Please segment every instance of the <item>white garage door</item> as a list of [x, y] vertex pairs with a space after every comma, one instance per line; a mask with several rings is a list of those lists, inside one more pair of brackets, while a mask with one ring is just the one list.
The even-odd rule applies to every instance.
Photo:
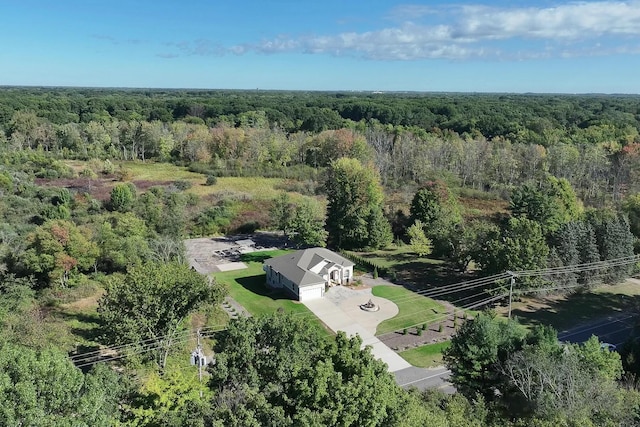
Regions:
[[305, 287], [300, 289], [300, 294], [299, 301], [307, 301], [315, 299], [322, 298], [324, 293], [324, 285], [320, 286], [314, 287]]

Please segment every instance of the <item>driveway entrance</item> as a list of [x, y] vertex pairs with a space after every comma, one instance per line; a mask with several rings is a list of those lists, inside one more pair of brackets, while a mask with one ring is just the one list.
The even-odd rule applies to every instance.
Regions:
[[[361, 347], [370, 346], [373, 356], [387, 363], [389, 372], [395, 372], [412, 366], [383, 343], [374, 335], [378, 324], [384, 320], [394, 317], [398, 312], [397, 306], [390, 301], [383, 298], [372, 296], [370, 288], [359, 290], [354, 290], [340, 286], [337, 286], [326, 292], [324, 298], [303, 302], [314, 314], [334, 332], [343, 331], [350, 337], [358, 334], [363, 342]], [[370, 312], [360, 309], [359, 305], [367, 303], [370, 299], [381, 308], [376, 312]]]

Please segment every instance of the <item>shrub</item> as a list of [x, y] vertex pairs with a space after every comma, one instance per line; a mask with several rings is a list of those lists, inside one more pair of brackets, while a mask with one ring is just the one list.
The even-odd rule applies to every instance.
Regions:
[[217, 177], [214, 175], [207, 175], [206, 181], [205, 184], [207, 186], [212, 186], [216, 184], [217, 184]]
[[181, 191], [185, 191], [191, 188], [192, 187], [192, 183], [190, 181], [182, 180], [177, 180], [172, 183], [177, 189]]
[[117, 173], [116, 174], [116, 178], [120, 181], [124, 182], [125, 181], [130, 181], [133, 177], [133, 173], [130, 169], [120, 166]]
[[443, 325], [441, 322], [438, 327], [438, 332], [441, 333], [443, 332]]
[[97, 178], [97, 176], [95, 172], [91, 169], [89, 168], [85, 168], [81, 170], [79, 174], [81, 177], [89, 179], [93, 179]]
[[135, 191], [135, 187], [131, 184], [117, 184], [111, 191], [110, 195], [109, 206], [110, 210], [115, 211], [122, 212], [126, 212], [130, 211], [133, 206], [136, 196]]
[[243, 224], [236, 229], [236, 232], [242, 234], [249, 234], [253, 233], [260, 228], [260, 224], [256, 221], [251, 221]]
[[418, 336], [422, 336], [423, 332], [423, 329], [422, 328], [418, 328], [417, 330], [417, 334]]
[[402, 332], [403, 335], [407, 335], [408, 331], [407, 328], [404, 328]]
[[376, 279], [379, 277], [378, 272], [378, 271], [377, 267], [374, 266], [373, 274], [373, 278]]
[[115, 166], [114, 165], [109, 159], [105, 160], [102, 166], [101, 173], [106, 175], [111, 174], [113, 174], [115, 170]]

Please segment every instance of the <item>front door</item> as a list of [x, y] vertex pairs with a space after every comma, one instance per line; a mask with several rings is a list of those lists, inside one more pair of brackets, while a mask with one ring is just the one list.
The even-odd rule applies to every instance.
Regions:
[[332, 282], [338, 283], [340, 282], [339, 271], [337, 270], [330, 272], [330, 278]]

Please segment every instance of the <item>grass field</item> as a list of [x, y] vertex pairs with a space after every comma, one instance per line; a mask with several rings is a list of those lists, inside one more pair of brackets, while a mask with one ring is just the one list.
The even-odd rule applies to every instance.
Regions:
[[421, 323], [426, 323], [439, 318], [446, 312], [446, 308], [441, 304], [431, 299], [419, 295], [402, 287], [381, 285], [372, 288], [372, 294], [389, 300], [395, 303], [399, 309], [399, 313], [393, 318], [384, 321], [377, 326], [376, 336]]
[[[608, 315], [640, 307], [640, 283], [626, 282], [621, 284], [603, 286], [588, 292], [570, 295], [544, 298], [525, 298], [514, 303], [512, 313], [525, 325], [546, 324], [560, 330]], [[502, 307], [499, 312], [506, 315], [508, 307]]]
[[427, 368], [443, 365], [442, 352], [450, 346], [450, 341], [444, 341], [444, 342], [426, 345], [400, 352], [399, 355], [412, 365], [418, 367]]
[[388, 269], [390, 275], [394, 276], [396, 280], [409, 283], [419, 288], [424, 289], [445, 284], [455, 283], [466, 280], [470, 276], [452, 272], [442, 260], [425, 257], [419, 257], [412, 251], [410, 245], [396, 245], [394, 244], [385, 249], [371, 252], [358, 252], [358, 255], [370, 260], [379, 265]]
[[262, 262], [269, 258], [289, 252], [285, 250], [255, 252], [243, 255], [241, 259], [249, 268], [227, 272], [214, 273], [215, 279], [227, 285], [229, 290], [229, 295], [249, 311], [252, 315], [257, 316], [273, 313], [281, 309], [286, 312], [301, 316], [308, 317], [310, 322], [323, 330], [327, 331], [317, 317], [301, 303], [294, 301], [287, 295], [282, 292], [274, 292], [268, 289], [265, 284], [265, 274], [262, 268]]

